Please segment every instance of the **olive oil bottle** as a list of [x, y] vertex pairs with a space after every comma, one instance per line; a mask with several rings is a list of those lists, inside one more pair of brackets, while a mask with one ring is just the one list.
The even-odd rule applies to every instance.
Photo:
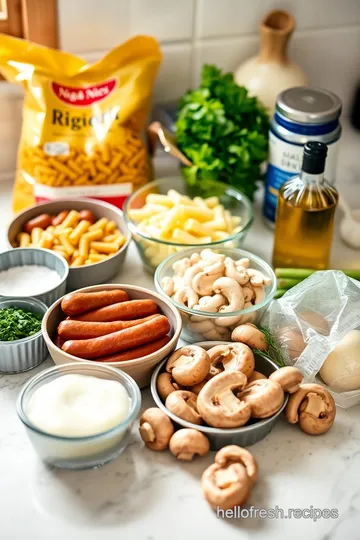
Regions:
[[327, 152], [327, 147], [323, 142], [311, 141], [305, 144], [301, 171], [299, 175], [292, 178], [283, 184], [280, 190], [277, 204], [273, 258], [273, 267], [292, 267], [320, 269], [326, 269], [328, 266], [333, 233], [334, 215], [338, 200], [338, 191], [324, 179], [324, 171]]

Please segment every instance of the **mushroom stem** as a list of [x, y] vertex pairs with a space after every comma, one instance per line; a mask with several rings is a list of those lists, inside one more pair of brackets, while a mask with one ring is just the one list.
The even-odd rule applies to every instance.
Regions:
[[139, 429], [141, 436], [145, 443], [146, 442], [152, 442], [156, 439], [155, 433], [150, 423], [146, 422], [140, 426]]

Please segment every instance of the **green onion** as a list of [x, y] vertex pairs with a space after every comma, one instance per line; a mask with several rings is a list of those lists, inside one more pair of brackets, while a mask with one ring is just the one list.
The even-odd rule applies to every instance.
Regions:
[[298, 279], [288, 278], [289, 279], [283, 278], [281, 278], [277, 280], [277, 283], [278, 289], [288, 289], [296, 285], [302, 281], [303, 280]]
[[277, 290], [275, 294], [274, 298], [277, 299], [281, 297], [286, 293], [288, 289], [284, 289], [280, 288], [282, 289], [277, 289]]

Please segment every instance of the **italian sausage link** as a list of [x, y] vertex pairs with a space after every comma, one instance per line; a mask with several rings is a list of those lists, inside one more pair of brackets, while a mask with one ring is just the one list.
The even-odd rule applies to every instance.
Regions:
[[66, 341], [62, 347], [62, 350], [75, 356], [86, 359], [94, 359], [137, 347], [158, 339], [166, 335], [170, 329], [170, 325], [166, 317], [162, 315], [161, 314], [149, 321], [136, 326], [91, 339]]
[[26, 223], [25, 222], [24, 228], [25, 232], [29, 233], [30, 234], [33, 229], [37, 227], [44, 229], [51, 225], [52, 219], [49, 214], [42, 214], [30, 220]]
[[151, 316], [140, 319], [125, 321], [102, 322], [80, 321], [68, 319], [61, 322], [58, 327], [58, 333], [63, 341], [81, 339], [89, 339], [112, 333], [116, 331], [135, 326], [143, 323], [156, 317], [156, 315], [151, 315]]
[[97, 309], [84, 314], [72, 317], [74, 319], [79, 321], [110, 322], [118, 320], [131, 320], [144, 317], [158, 313], [158, 305], [152, 300], [147, 299], [143, 300], [134, 300], [118, 303]]
[[97, 358], [96, 361], [101, 362], [118, 362], [142, 358], [161, 349], [163, 347], [169, 342], [171, 338], [167, 335], [163, 337], [147, 344], [136, 347], [136, 348], [108, 356], [104, 357]]
[[64, 313], [71, 316], [79, 315], [96, 309], [130, 300], [126, 292], [119, 289], [115, 289], [113, 290], [107, 290], [103, 291], [82, 293], [83, 292], [76, 292], [68, 294], [64, 297], [61, 303], [61, 307]]

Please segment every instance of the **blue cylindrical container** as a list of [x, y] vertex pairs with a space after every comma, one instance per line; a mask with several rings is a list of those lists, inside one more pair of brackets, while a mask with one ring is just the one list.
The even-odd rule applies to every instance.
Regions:
[[275, 113], [271, 123], [269, 135], [269, 159], [266, 180], [264, 205], [263, 212], [266, 221], [270, 226], [274, 226], [278, 192], [284, 182], [299, 172], [301, 167], [304, 144], [311, 140], [323, 142], [328, 146], [328, 154], [325, 171], [325, 177], [331, 183], [335, 183], [336, 166], [339, 140], [341, 135], [341, 126], [339, 121], [342, 105], [340, 99], [330, 91], [316, 88], [300, 87], [294, 87], [284, 91], [277, 97]]

